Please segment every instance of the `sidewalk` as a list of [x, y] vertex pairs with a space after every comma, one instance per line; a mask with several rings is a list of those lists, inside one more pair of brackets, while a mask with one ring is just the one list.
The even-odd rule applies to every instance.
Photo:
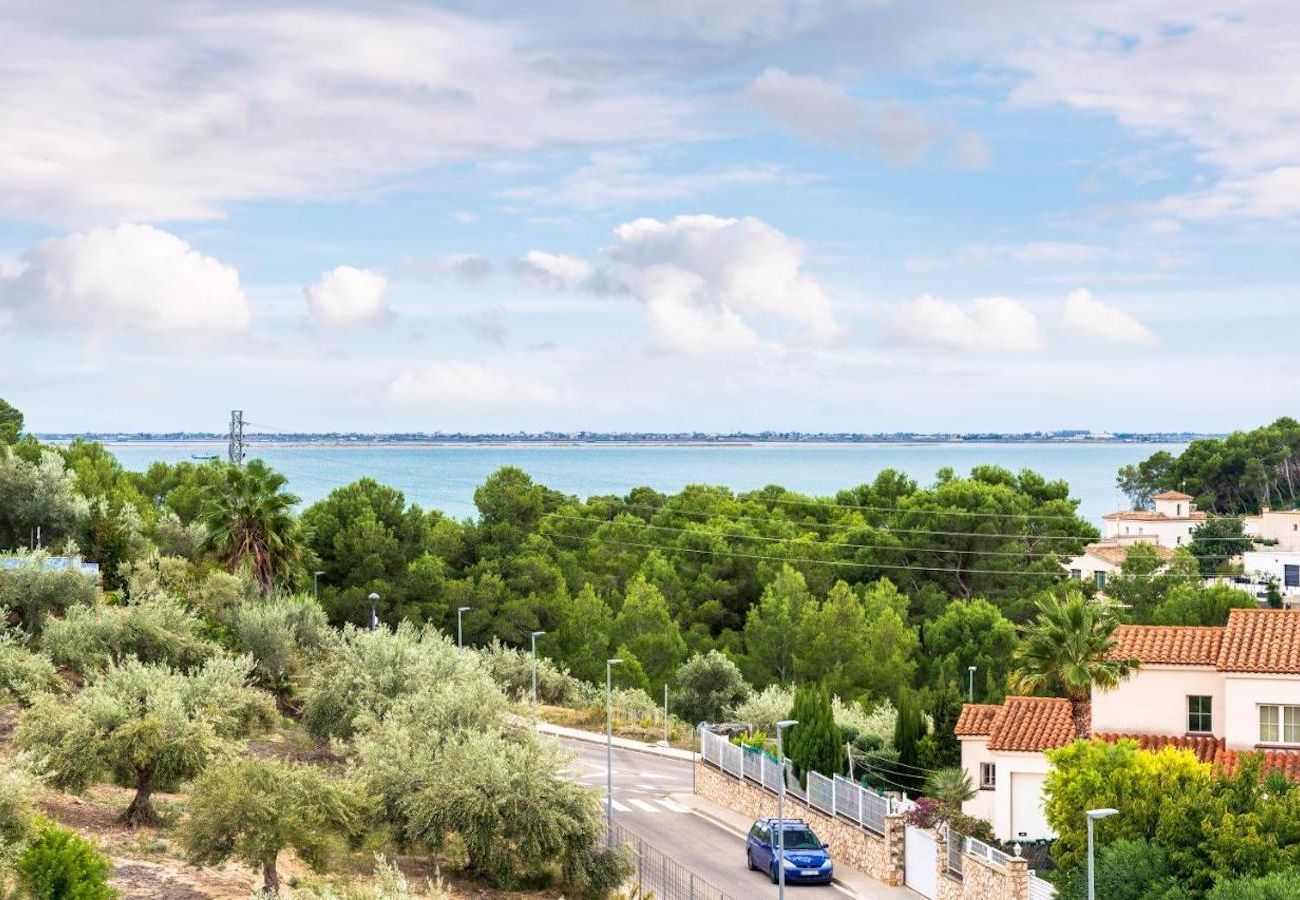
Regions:
[[[865, 900], [915, 900], [920, 896], [908, 888], [887, 886], [864, 874], [836, 862], [835, 884], [851, 896]], [[678, 793], [669, 795], [669, 799], [689, 808], [694, 813], [734, 833], [743, 839], [753, 822], [743, 815], [706, 798], [693, 794]]]
[[[614, 736], [611, 743], [615, 748], [643, 753], [692, 763], [697, 756], [690, 751], [658, 745], [647, 744], [640, 741]], [[566, 727], [539, 721], [535, 726], [538, 732], [568, 739], [604, 745], [606, 741], [605, 734]]]

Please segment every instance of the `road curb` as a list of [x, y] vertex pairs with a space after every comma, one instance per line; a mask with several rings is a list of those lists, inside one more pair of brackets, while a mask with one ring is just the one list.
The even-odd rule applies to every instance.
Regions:
[[[696, 755], [674, 748], [669, 748], [620, 742], [612, 745], [615, 749], [648, 755], [679, 762], [693, 762]], [[558, 738], [567, 739], [602, 745], [606, 744], [606, 735], [574, 729], [557, 730], [553, 727], [547, 727], [547, 723], [538, 723], [536, 731]]]

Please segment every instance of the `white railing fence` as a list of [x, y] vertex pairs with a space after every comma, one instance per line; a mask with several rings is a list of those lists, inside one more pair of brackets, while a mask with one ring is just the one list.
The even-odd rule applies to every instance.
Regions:
[[830, 816], [845, 818], [880, 836], [885, 834], [885, 817], [893, 812], [905, 812], [912, 804], [907, 801], [894, 801], [837, 774], [830, 779], [816, 772], [807, 772], [806, 789], [802, 788], [793, 774], [792, 764], [787, 758], [783, 767], [762, 750], [743, 748], [733, 743], [725, 736], [700, 728], [700, 747], [703, 760], [728, 774], [755, 782], [773, 793], [779, 792], [784, 768], [787, 794]]
[[1028, 893], [1030, 900], [1054, 900], [1057, 894], [1055, 886], [1031, 872], [1029, 875], [1029, 888]]
[[963, 849], [964, 841], [961, 836], [948, 831], [946, 871], [951, 876], [960, 880], [963, 876], [963, 860], [964, 856]]
[[966, 841], [965, 850], [967, 854], [999, 867], [1005, 867], [1006, 862], [1012, 858], [1007, 854], [974, 838], [968, 837]]

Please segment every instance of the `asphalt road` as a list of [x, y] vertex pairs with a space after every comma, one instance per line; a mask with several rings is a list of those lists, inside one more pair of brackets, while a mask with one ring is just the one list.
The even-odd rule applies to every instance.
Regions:
[[[615, 821], [644, 838], [647, 843], [737, 900], [777, 897], [777, 889], [764, 873], [748, 871], [745, 860], [744, 836], [718, 824], [669, 799], [668, 794], [693, 793], [691, 763], [615, 748], [613, 752], [613, 793]], [[573, 777], [604, 795], [606, 780], [605, 747], [590, 742], [562, 741], [563, 745], [578, 754], [571, 768]], [[843, 897], [843, 893], [834, 886], [799, 886], [787, 886], [793, 897]]]

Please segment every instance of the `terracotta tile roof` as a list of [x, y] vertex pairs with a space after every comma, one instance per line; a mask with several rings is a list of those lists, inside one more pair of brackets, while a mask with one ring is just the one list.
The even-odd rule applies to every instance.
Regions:
[[999, 705], [985, 704], [969, 704], [963, 704], [960, 715], [954, 730], [955, 734], [959, 736], [991, 736], [993, 721], [1003, 708]]
[[[1085, 554], [1094, 556], [1114, 565], [1122, 566], [1128, 555], [1130, 548], [1138, 544], [1129, 544], [1107, 543], [1091, 543], [1084, 548]], [[1158, 544], [1144, 542], [1141, 546], [1148, 546], [1153, 548], [1159, 558], [1167, 562], [1173, 559], [1174, 553], [1172, 549]]]
[[993, 722], [988, 746], [990, 750], [1035, 752], [1060, 747], [1070, 743], [1075, 739], [1075, 730], [1070, 701], [1060, 698], [1008, 697]]
[[1171, 490], [1172, 491], [1166, 491], [1153, 495], [1152, 500], [1173, 501], [1190, 501], [1196, 498], [1185, 493]]
[[1191, 750], [1201, 762], [1215, 764], [1225, 751], [1224, 739], [1210, 736], [1186, 735], [1179, 736], [1167, 735], [1102, 733], [1094, 735], [1096, 739], [1115, 744], [1121, 740], [1130, 740], [1136, 742], [1139, 749], [1150, 752], [1157, 752], [1167, 747]]
[[1223, 632], [1222, 646], [1216, 663], [1221, 671], [1290, 674], [1300, 674], [1300, 610], [1246, 609], [1232, 609]]
[[1171, 516], [1161, 512], [1142, 510], [1123, 510], [1106, 514], [1102, 519], [1109, 520], [1157, 521], [1200, 521], [1205, 519], [1207, 514], [1201, 511], [1193, 511], [1183, 516]]
[[1224, 629], [1219, 627], [1132, 625], [1119, 625], [1113, 635], [1115, 645], [1107, 656], [1111, 659], [1134, 659], [1144, 664], [1203, 666], [1214, 666], [1219, 659]]
[[1263, 775], [1278, 770], [1290, 781], [1300, 782], [1300, 750], [1290, 750], [1238, 751], [1231, 750], [1223, 750], [1216, 761], [1224, 774], [1231, 775], [1237, 771], [1243, 756], [1251, 752], [1263, 752]]

